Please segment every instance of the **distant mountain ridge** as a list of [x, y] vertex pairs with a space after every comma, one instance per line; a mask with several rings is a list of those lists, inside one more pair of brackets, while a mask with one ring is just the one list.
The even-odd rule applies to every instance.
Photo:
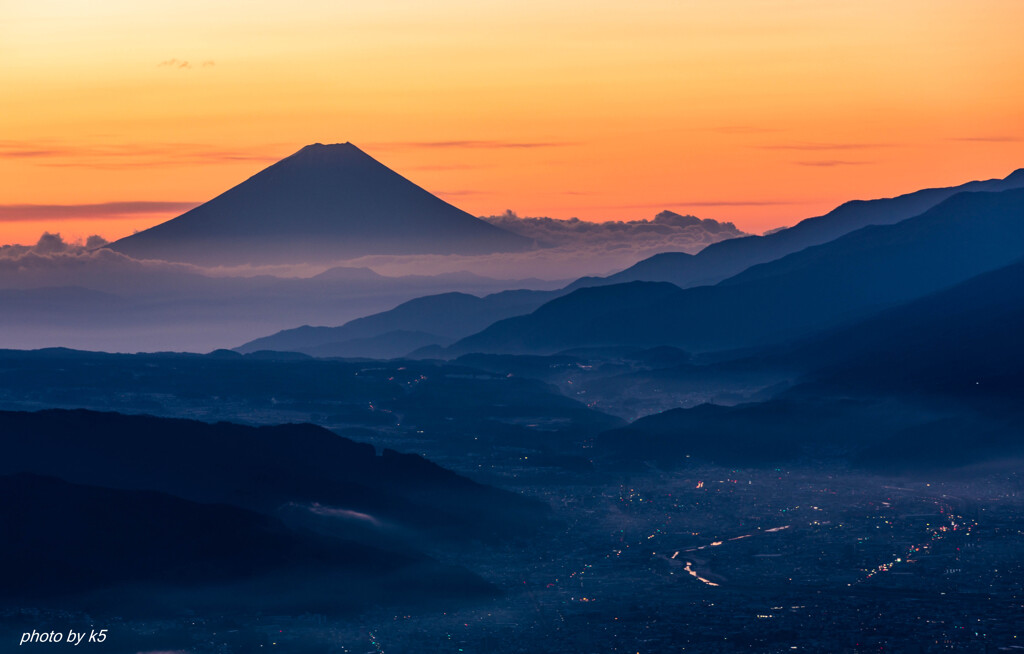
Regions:
[[1024, 383], [1024, 340], [1019, 336], [1024, 323], [1024, 258], [1008, 265], [979, 275], [939, 292], [877, 314], [863, 321], [818, 335], [780, 353], [778, 357], [815, 369], [814, 381], [870, 393], [918, 393], [924, 391], [946, 395], [1018, 398]]
[[321, 262], [372, 254], [482, 254], [523, 250], [533, 246], [531, 241], [482, 221], [433, 195], [380, 163], [350, 143], [309, 145], [213, 199], [169, 221], [114, 242], [107, 247], [135, 258], [168, 260], [211, 266], [220, 265]]
[[800, 384], [767, 401], [727, 406], [705, 404], [688, 409], [676, 408], [645, 417], [596, 438], [595, 452], [619, 463], [646, 461], [668, 466], [692, 465], [691, 456], [729, 464], [758, 465], [810, 458], [843, 459], [859, 467], [890, 470], [945, 469], [1024, 456], [1024, 416], [1019, 399], [1024, 388], [1024, 340], [1019, 337], [1024, 320], [1024, 258], [1005, 266], [973, 277], [960, 284], [788, 346], [771, 348], [758, 354], [758, 360], [769, 365], [792, 366], [805, 369]]
[[[557, 292], [516, 291], [489, 295], [482, 299], [465, 296], [457, 303], [452, 293], [426, 296], [381, 313], [354, 320], [339, 327], [299, 327], [258, 339], [235, 348], [242, 353], [263, 349], [300, 351], [313, 356], [357, 356], [390, 358], [411, 353], [415, 356], [441, 356], [440, 347], [417, 349], [409, 346], [431, 343], [441, 347], [495, 322], [531, 312], [547, 301], [579, 289], [642, 281], [669, 282], [683, 288], [719, 281], [742, 272], [750, 266], [772, 261], [814, 245], [820, 245], [867, 226], [894, 224], [921, 213], [960, 192], [996, 192], [1024, 187], [1024, 168], [1002, 179], [970, 182], [956, 187], [926, 189], [887, 199], [847, 202], [824, 216], [805, 220], [794, 226], [763, 236], [746, 236], [712, 244], [695, 255], [682, 252], [668, 252], [650, 257], [621, 272], [604, 278], [582, 277]], [[516, 217], [511, 211], [504, 216], [493, 216], [487, 220], [499, 225], [532, 224], [542, 227], [574, 225], [573, 221]], [[708, 221], [664, 211], [652, 222], [640, 221], [646, 228], [655, 229], [663, 222], [686, 225], [705, 225]], [[662, 295], [652, 287], [633, 286], [631, 292], [640, 296], [628, 298], [631, 305], [642, 304], [646, 295]], [[592, 306], [568, 319], [600, 320], [604, 312]], [[517, 294], [522, 303], [509, 303], [504, 300]], [[731, 227], [730, 223], [714, 223], [720, 227]]]
[[791, 227], [762, 236], [747, 236], [714, 243], [694, 255], [681, 252], [661, 253], [645, 259], [622, 271], [604, 278], [586, 278], [575, 283], [573, 287], [589, 286], [636, 281], [667, 281], [684, 288], [715, 283], [741, 272], [752, 265], [768, 262], [811, 246], [822, 244], [865, 226], [894, 224], [917, 215], [960, 192], [995, 192], [1024, 187], [1024, 167], [1001, 179], [968, 182], [959, 186], [925, 189], [891, 198], [848, 201], [823, 216], [803, 220]]
[[303, 352], [314, 356], [359, 356], [389, 358], [402, 356], [428, 344], [445, 345], [483, 329], [497, 320], [530, 312], [545, 302], [561, 295], [562, 291], [515, 290], [496, 293], [481, 297], [455, 292], [427, 296], [408, 301], [388, 311], [356, 319], [338, 327], [318, 327], [304, 326], [287, 330], [243, 344], [234, 350], [242, 353], [267, 350]]
[[769, 263], [757, 265], [717, 285], [685, 289], [663, 282], [638, 282], [583, 288], [547, 303], [531, 314], [504, 320], [449, 347], [449, 356], [474, 352], [517, 353], [551, 353], [574, 347], [601, 345], [673, 345], [697, 351], [757, 346], [797, 338], [939, 290], [1024, 257], [1024, 188], [994, 193], [959, 193], [917, 217], [892, 225], [868, 226], [825, 244], [808, 248]]

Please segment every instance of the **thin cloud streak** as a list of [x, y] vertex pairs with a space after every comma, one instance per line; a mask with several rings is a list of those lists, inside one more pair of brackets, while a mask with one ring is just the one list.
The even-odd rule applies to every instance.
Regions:
[[[174, 58], [173, 59], [165, 60], [157, 64], [157, 67], [164, 68], [171, 68], [181, 70], [189, 70], [193, 68], [193, 66], [191, 62], [187, 60], [181, 60]], [[212, 60], [204, 60], [198, 65], [203, 68], [211, 67], [216, 65], [216, 62]]]
[[412, 149], [416, 148], [437, 149], [451, 148], [460, 149], [526, 149], [573, 146], [579, 144], [574, 142], [533, 142], [486, 140], [450, 140], [448, 141], [401, 142], [384, 142], [367, 144], [368, 148], [391, 149]]
[[0, 156], [14, 158], [32, 158], [41, 157], [60, 156], [61, 152], [57, 150], [20, 149], [10, 149], [12, 150], [0, 151]]
[[1024, 137], [1005, 135], [995, 135], [993, 136], [980, 136], [954, 137], [946, 140], [957, 142], [970, 142], [993, 143], [1013, 143], [1024, 142]]
[[17, 158], [32, 159], [35, 165], [46, 167], [83, 167], [107, 169], [118, 169], [128, 167], [208, 164], [251, 161], [270, 162], [280, 159], [284, 148], [281, 144], [260, 146], [256, 148], [244, 150], [229, 150], [206, 144], [184, 143], [151, 144], [140, 146], [128, 144], [106, 145], [86, 145], [70, 143], [36, 142], [25, 140], [0, 140], [0, 158]]
[[698, 131], [708, 131], [721, 134], [732, 135], [759, 134], [766, 133], [776, 133], [782, 131], [781, 129], [755, 126], [749, 125], [735, 125], [731, 126], [721, 126], [703, 129]]
[[828, 167], [845, 166], [866, 165], [873, 162], [861, 161], [835, 160], [818, 160], [816, 161], [800, 161], [794, 162], [796, 165], [814, 167]]
[[478, 169], [482, 167], [477, 165], [460, 164], [444, 165], [437, 165], [430, 164], [426, 165], [407, 166], [403, 168], [407, 170], [426, 171], [437, 171], [460, 170]]
[[196, 202], [127, 201], [102, 203], [57, 205], [53, 204], [14, 204], [0, 205], [0, 220], [8, 222], [31, 221], [46, 219], [79, 220], [101, 218], [127, 218], [133, 215], [152, 213], [183, 212], [201, 204]]
[[781, 206], [802, 204], [806, 201], [798, 200], [757, 200], [743, 201], [721, 200], [706, 200], [702, 201], [673, 201], [653, 203], [624, 205], [617, 205], [608, 208], [625, 209], [642, 209], [672, 207], [722, 207], [771, 206]]
[[178, 166], [190, 166], [231, 162], [253, 161], [258, 162], [277, 162], [281, 157], [274, 156], [254, 156], [250, 157], [238, 156], [211, 157], [207, 156], [198, 156], [193, 159], [180, 158], [176, 159], [140, 161], [129, 161], [115, 162], [92, 160], [85, 160], [77, 162], [53, 162], [39, 163], [39, 167], [54, 168], [86, 168], [102, 170], [121, 170], [127, 168], [138, 168], [143, 167], [148, 168]]
[[493, 193], [488, 191], [468, 190], [455, 190], [453, 191], [438, 191], [434, 193], [439, 196], [469, 196], [490, 195]]
[[896, 144], [874, 143], [795, 143], [793, 144], [770, 144], [749, 146], [756, 149], [773, 150], [818, 151], [845, 150], [862, 150], [894, 147]]

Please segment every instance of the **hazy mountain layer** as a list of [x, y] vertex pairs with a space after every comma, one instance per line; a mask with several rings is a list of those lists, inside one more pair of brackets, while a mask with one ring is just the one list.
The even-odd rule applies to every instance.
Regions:
[[657, 254], [603, 280], [589, 278], [582, 281], [586, 285], [635, 281], [667, 281], [683, 287], [712, 284], [736, 274], [753, 265], [771, 261], [811, 246], [822, 244], [866, 226], [894, 224], [923, 212], [959, 192], [995, 192], [1024, 187], [1024, 168], [1000, 180], [976, 181], [953, 187], [926, 189], [891, 198], [864, 201], [856, 200], [845, 203], [823, 216], [806, 219], [791, 227], [763, 236], [747, 236], [712, 244], [695, 254], [680, 252]]
[[[1024, 457], [1024, 414], [1019, 401], [1024, 384], [1024, 347], [1019, 331], [1024, 323], [1024, 261], [1018, 261], [945, 290], [880, 313], [865, 320], [814, 337], [793, 346], [771, 350], [759, 356], [764, 366], [804, 367], [801, 383], [773, 400], [731, 407], [707, 405], [655, 414], [600, 436], [598, 451], [617, 460], [650, 461], [669, 466], [685, 464], [687, 456], [728, 465], [765, 465], [802, 460], [836, 460], [875, 470], [897, 470], [946, 468]], [[726, 366], [711, 365], [702, 376], [723, 375]], [[687, 370], [663, 371], [670, 377], [687, 375]]]
[[1024, 260], [978, 276], [948, 289], [878, 314], [858, 323], [820, 335], [778, 353], [775, 357], [813, 369], [813, 378], [819, 383], [827, 381], [829, 385], [871, 394], [896, 393], [908, 394], [929, 393], [965, 398], [1017, 398], [1024, 387], [1024, 340], [1020, 336], [1024, 323]]
[[423, 295], [450, 292], [485, 294], [516, 287], [551, 288], [562, 284], [530, 280], [497, 280], [464, 273], [387, 277], [366, 268], [337, 267], [312, 277], [238, 276], [212, 276], [193, 266], [151, 261], [138, 261], [108, 250], [93, 253], [73, 251], [47, 255], [31, 252], [12, 258], [0, 258], [0, 296], [4, 309], [0, 314], [0, 347], [33, 349], [57, 345], [82, 349], [114, 351], [206, 351], [229, 346], [298, 324], [338, 324], [379, 311]]
[[562, 295], [562, 291], [540, 291], [519, 290], [501, 292], [479, 297], [463, 293], [445, 293], [410, 300], [388, 311], [353, 320], [339, 327], [301, 327], [282, 331], [270, 336], [254, 340], [234, 349], [243, 353], [261, 350], [294, 351], [317, 356], [379, 356], [383, 358], [402, 356], [428, 344], [447, 345], [453, 341], [476, 332], [501, 319], [531, 312], [546, 301]]
[[[682, 252], [665, 253], [643, 260], [626, 270], [606, 278], [584, 277], [570, 284], [561, 294], [574, 289], [638, 280], [671, 282], [683, 287], [717, 281], [757, 263], [771, 261], [804, 248], [826, 242], [867, 225], [896, 223], [920, 213], [960, 191], [996, 191], [1024, 186], [1024, 169], [1003, 179], [969, 183], [956, 187], [927, 189], [889, 199], [848, 202], [822, 217], [804, 220], [793, 227], [762, 237], [733, 238], [693, 254]], [[357, 320], [337, 328], [303, 326], [247, 343], [237, 349], [243, 353], [263, 349], [300, 351], [316, 356], [402, 356], [428, 344], [443, 346], [480, 330], [491, 322], [531, 312], [556, 293], [522, 295], [529, 300], [517, 304], [506, 301], [507, 294], [488, 295], [485, 302], [443, 295], [420, 298], [388, 312]], [[679, 229], [702, 230], [718, 238], [723, 235], [736, 236], [731, 225], [663, 212], [652, 221], [592, 224], [579, 221], [559, 221], [543, 218], [520, 218], [509, 212], [502, 216], [491, 216], [487, 221], [542, 241], [564, 246], [571, 234], [585, 242], [617, 231], [641, 240], [664, 232], [666, 239]], [[433, 348], [416, 353], [434, 357], [440, 350]]]
[[872, 312], [931, 293], [1024, 257], [1024, 189], [997, 193], [960, 193], [917, 217], [894, 225], [866, 227], [821, 246], [812, 247], [767, 264], [758, 265], [717, 285], [683, 290], [670, 284], [641, 282], [581, 289], [543, 305], [532, 314], [502, 321], [449, 347], [450, 354], [473, 352], [550, 352], [587, 345], [674, 345], [692, 350], [711, 350], [753, 346], [788, 340], [865, 316]]

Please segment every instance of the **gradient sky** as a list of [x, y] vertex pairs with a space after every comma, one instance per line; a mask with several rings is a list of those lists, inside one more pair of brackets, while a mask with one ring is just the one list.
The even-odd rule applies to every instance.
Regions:
[[861, 0], [852, 3], [817, 0], [468, 1], [280, 2], [0, 0], [0, 243], [33, 242], [45, 228], [75, 239], [95, 232], [112, 239], [152, 225], [210, 198], [308, 143], [351, 141], [390, 167], [463, 209], [478, 215], [503, 212], [592, 220], [649, 218], [662, 208], [733, 222], [755, 233], [822, 213], [846, 199], [888, 196], [920, 188], [1002, 176], [1024, 165], [1024, 3], [1019, 0]]

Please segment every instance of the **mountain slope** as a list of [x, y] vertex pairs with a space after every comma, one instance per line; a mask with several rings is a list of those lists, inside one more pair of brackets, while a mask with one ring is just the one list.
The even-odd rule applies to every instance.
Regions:
[[[190, 501], [223, 503], [271, 514], [285, 506], [318, 504], [372, 516], [376, 520], [437, 533], [462, 534], [506, 528], [515, 515], [537, 515], [538, 506], [518, 496], [470, 481], [415, 455], [405, 455], [387, 449], [378, 457], [372, 445], [354, 442], [314, 425], [285, 425], [257, 428], [227, 423], [209, 424], [195, 421], [83, 411], [50, 410], [31, 413], [0, 411], [0, 474], [30, 473], [57, 477], [74, 483], [132, 490], [150, 490], [174, 495]], [[505, 508], [508, 512], [498, 522], [493, 518]]]
[[711, 350], [754, 346], [784, 341], [860, 318], [872, 312], [920, 297], [1024, 257], [1024, 189], [997, 193], [959, 193], [918, 217], [893, 225], [867, 227], [830, 242], [752, 268], [717, 285], [683, 290], [669, 284], [641, 282], [581, 289], [544, 305], [532, 314], [502, 321], [451, 346], [448, 353], [456, 355], [472, 352], [552, 352], [571, 347], [591, 345], [674, 345], [690, 350]]
[[[391, 310], [353, 320], [339, 327], [313, 327], [307, 326], [286, 330], [244, 344], [234, 350], [245, 353], [261, 350], [294, 351], [319, 356], [377, 356], [387, 347], [391, 356], [401, 356], [430, 343], [446, 344], [480, 330], [501, 319], [531, 312], [545, 302], [561, 295], [562, 291], [543, 291], [517, 290], [491, 294], [481, 298], [469, 294], [453, 292], [422, 297], [401, 304]], [[414, 344], [407, 338], [396, 338], [400, 334], [413, 334], [434, 335], [438, 339]], [[385, 342], [388, 334], [395, 336], [390, 345]], [[367, 342], [363, 339], [377, 339], [373, 342]], [[393, 345], [402, 345], [396, 351]]]
[[764, 236], [750, 236], [714, 243], [694, 255], [680, 252], [655, 255], [603, 280], [587, 279], [587, 285], [618, 283], [633, 281], [667, 281], [683, 287], [712, 284], [738, 273], [753, 265], [771, 261], [811, 246], [822, 244], [868, 225], [886, 225], [896, 223], [919, 214], [960, 192], [996, 192], [1024, 187], [1024, 169], [1019, 169], [1003, 179], [976, 181], [953, 187], [926, 189], [892, 198], [846, 202], [824, 216], [806, 219], [789, 228]]
[[219, 196], [167, 222], [119, 240], [107, 247], [133, 257], [216, 265], [325, 261], [369, 254], [476, 254], [521, 250], [532, 245], [529, 240], [486, 223], [441, 200], [381, 164], [351, 144], [309, 145]]
[[1019, 337], [1024, 320], [1024, 260], [977, 276], [948, 289], [880, 313], [862, 321], [768, 353], [763, 361], [808, 369], [802, 383], [769, 401], [729, 407], [706, 405], [646, 416], [626, 427], [604, 433], [597, 438], [597, 453], [614, 461], [650, 461], [669, 466], [690, 462], [687, 457], [705, 458], [724, 464], [764, 465], [810, 459], [840, 459], [872, 469], [946, 468], [1024, 455], [1024, 412], [1019, 403], [1024, 384], [1024, 341]]
[[6, 537], [0, 542], [0, 605], [56, 607], [122, 615], [165, 615], [186, 611], [311, 611], [342, 615], [379, 605], [406, 606], [493, 596], [497, 589], [463, 568], [437, 563], [410, 546], [395, 550], [344, 540], [287, 525], [284, 521], [227, 505], [195, 503], [158, 492], [116, 489], [72, 484], [55, 478], [25, 474], [0, 477], [0, 494], [18, 501], [0, 504], [0, 524]]
[[810, 377], [818, 384], [871, 393], [935, 393], [969, 399], [983, 396], [1017, 398], [1024, 385], [1024, 340], [1020, 336], [1024, 323], [1024, 259], [1010, 265], [979, 275], [953, 287], [880, 313], [865, 320], [815, 337], [778, 353], [776, 357], [812, 370]]
[[1024, 458], [1024, 414], [1012, 407], [996, 414], [961, 405], [946, 405], [933, 401], [890, 401], [867, 398], [813, 397], [786, 397], [760, 403], [725, 406], [706, 404], [688, 409], [674, 409], [639, 419], [626, 427], [602, 433], [595, 440], [594, 456], [618, 467], [649, 461], [669, 468], [708, 460], [723, 465], [757, 466], [819, 462], [842, 462], [873, 470], [904, 471], [919, 469], [948, 469], [984, 462]]

